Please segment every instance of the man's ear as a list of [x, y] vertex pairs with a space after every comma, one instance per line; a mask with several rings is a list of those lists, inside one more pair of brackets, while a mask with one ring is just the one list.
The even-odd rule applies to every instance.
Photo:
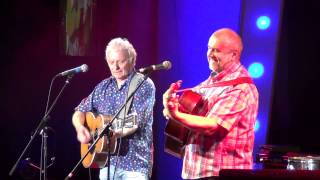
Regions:
[[236, 59], [240, 58], [239, 55], [240, 54], [236, 51], [233, 51], [232, 53], [232, 57], [234, 57]]

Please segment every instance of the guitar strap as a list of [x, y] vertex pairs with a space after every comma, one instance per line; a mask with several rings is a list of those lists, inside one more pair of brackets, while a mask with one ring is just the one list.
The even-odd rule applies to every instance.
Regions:
[[[134, 72], [134, 74], [130, 82], [127, 94], [127, 98], [126, 99], [130, 96], [137, 87], [140, 82], [143, 81], [144, 77], [144, 75], [140, 73], [136, 72]], [[131, 109], [133, 101], [133, 97], [135, 96], [133, 96], [129, 99], [128, 103], [127, 103], [125, 108], [120, 112], [119, 117], [124, 119], [128, 114], [130, 109]]]
[[199, 87], [200, 89], [205, 88], [217, 87], [226, 86], [241, 84], [245, 83], [252, 84], [253, 84], [253, 80], [249, 77], [239, 77], [237, 78], [232, 80], [217, 82], [210, 85], [202, 86]]

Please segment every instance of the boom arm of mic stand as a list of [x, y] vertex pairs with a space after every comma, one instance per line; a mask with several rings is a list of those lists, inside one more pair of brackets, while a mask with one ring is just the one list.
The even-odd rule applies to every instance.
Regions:
[[[81, 163], [92, 150], [100, 139], [101, 139], [104, 134], [105, 134], [109, 135], [108, 131], [116, 117], [118, 117], [118, 116], [122, 110], [126, 105], [131, 98], [133, 98], [133, 96], [136, 92], [138, 90], [148, 77], [148, 74], [142, 74], [144, 75], [143, 79], [134, 90], [128, 97], [125, 102], [113, 117], [108, 123], [102, 130], [98, 135], [97, 139], [94, 141], [88, 149], [84, 156], [82, 157], [71, 171], [65, 178], [65, 180], [69, 180], [68, 179], [73, 177], [74, 173], [77, 169]], [[110, 153], [108, 151], [108, 162], [110, 158]], [[107, 165], [110, 166], [110, 164]], [[108, 141], [110, 140], [109, 138]], [[108, 175], [109, 177], [109, 174]]]
[[[31, 137], [31, 138], [26, 146], [17, 160], [11, 169], [9, 173], [9, 176], [12, 176], [19, 163], [26, 152], [28, 148], [29, 148], [35, 137], [43, 128], [46, 124], [49, 118], [49, 115], [55, 105], [57, 101], [61, 95], [66, 86], [68, 85], [70, 81], [73, 76], [71, 75], [67, 77], [67, 81], [66, 79], [64, 86], [61, 89], [59, 93], [53, 102], [51, 106], [47, 112], [46, 112], [44, 116], [41, 120], [39, 124]], [[53, 77], [56, 78], [57, 76]]]

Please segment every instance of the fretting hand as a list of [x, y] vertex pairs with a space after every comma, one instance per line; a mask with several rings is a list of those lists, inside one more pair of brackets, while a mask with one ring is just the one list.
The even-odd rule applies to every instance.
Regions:
[[164, 108], [163, 110], [163, 114], [166, 119], [175, 119], [176, 116], [175, 115], [178, 110], [178, 98], [179, 98], [176, 92], [176, 91], [181, 87], [182, 81], [180, 80], [175, 83], [172, 83], [169, 88], [163, 95], [163, 104]]

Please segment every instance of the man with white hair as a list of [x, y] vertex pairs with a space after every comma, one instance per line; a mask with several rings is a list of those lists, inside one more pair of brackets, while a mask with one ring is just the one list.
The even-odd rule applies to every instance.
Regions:
[[[99, 175], [101, 180], [106, 180], [108, 176], [112, 179], [121, 180], [148, 180], [151, 176], [153, 157], [153, 136], [152, 132], [153, 114], [153, 110], [155, 99], [155, 86], [151, 79], [147, 78], [142, 85], [137, 91], [134, 96], [131, 106], [126, 106], [129, 114], [136, 114], [136, 123], [131, 126], [118, 128], [113, 131], [118, 140], [117, 151], [111, 155], [110, 164], [110, 175], [107, 167], [102, 168]], [[87, 97], [83, 99], [79, 105], [75, 109], [73, 116], [72, 121], [77, 133], [77, 137], [78, 141], [84, 144], [89, 143], [93, 139], [86, 125], [86, 112], [95, 112], [96, 114], [109, 115], [113, 116], [125, 102], [132, 88], [130, 84], [134, 83], [133, 79], [142, 74], [135, 72], [135, 67], [137, 54], [133, 46], [127, 39], [121, 38], [114, 38], [108, 44], [105, 53], [106, 57], [106, 61], [112, 76], [101, 81]], [[124, 126], [125, 123], [118, 123]], [[120, 115], [119, 120], [123, 117]], [[125, 112], [124, 116], [128, 116]]]

